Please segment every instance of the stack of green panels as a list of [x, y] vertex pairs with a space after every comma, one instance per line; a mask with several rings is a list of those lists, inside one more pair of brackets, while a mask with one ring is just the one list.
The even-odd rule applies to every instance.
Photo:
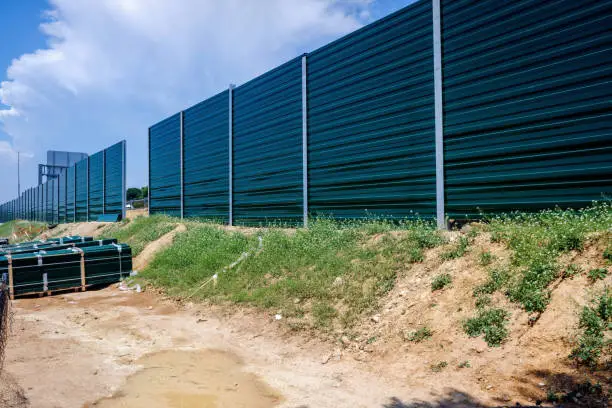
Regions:
[[82, 287], [81, 260], [84, 256], [85, 276], [85, 286], [117, 282], [131, 273], [132, 269], [132, 255], [131, 248], [126, 244], [113, 244], [108, 245], [86, 247], [81, 249], [76, 248], [15, 254], [8, 256], [0, 255], [0, 276], [8, 283], [9, 265], [10, 258], [12, 273], [12, 287], [14, 295], [30, 294], [56, 290]]

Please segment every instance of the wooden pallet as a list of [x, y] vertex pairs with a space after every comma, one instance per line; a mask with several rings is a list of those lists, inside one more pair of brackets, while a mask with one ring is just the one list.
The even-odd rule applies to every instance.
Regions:
[[[88, 286], [92, 286], [86, 284], [85, 266], [84, 251], [80, 248], [76, 248], [81, 256], [80, 263], [81, 285], [76, 287], [64, 288], [49, 291], [22, 293], [18, 294], [18, 296], [27, 296], [38, 295], [40, 298], [46, 294], [49, 296], [60, 291], [67, 291], [71, 290], [78, 291], [85, 291]], [[6, 257], [8, 261], [9, 292], [11, 301], [15, 298], [13, 278], [13, 274], [12, 259], [11, 255], [7, 255]]]
[[14, 300], [15, 297], [38, 296], [38, 297], [51, 296], [55, 294], [71, 291], [78, 292], [82, 292], [86, 291], [87, 287], [94, 286], [92, 285], [85, 286], [80, 286], [64, 288], [57, 289], [44, 291], [34, 292], [20, 293], [11, 295], [11, 300]]

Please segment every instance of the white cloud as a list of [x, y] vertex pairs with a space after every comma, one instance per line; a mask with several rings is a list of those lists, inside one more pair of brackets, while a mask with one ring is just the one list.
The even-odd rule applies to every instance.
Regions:
[[[146, 134], [148, 126], [179, 110], [217, 93], [231, 83], [239, 84], [305, 51], [310, 50], [357, 28], [368, 18], [369, 0], [103, 0], [93, 1], [71, 0], [50, 0], [50, 9], [41, 28], [48, 41], [48, 47], [16, 58], [7, 71], [7, 80], [0, 84], [0, 102], [9, 108], [0, 111], [0, 121], [12, 144], [2, 142], [0, 153], [18, 150], [31, 152], [35, 158], [22, 166], [26, 180], [21, 185], [30, 186], [36, 182], [36, 163], [44, 161], [44, 152], [49, 149], [94, 152], [122, 139], [128, 139], [128, 183], [137, 185], [146, 183]], [[14, 191], [8, 177], [0, 180], [0, 202], [13, 197], [3, 191]], [[0, 173], [11, 172], [0, 160]]]

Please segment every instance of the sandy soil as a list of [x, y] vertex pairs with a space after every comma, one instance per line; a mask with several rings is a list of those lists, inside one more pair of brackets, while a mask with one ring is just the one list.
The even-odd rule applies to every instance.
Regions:
[[[31, 407], [43, 408], [92, 406], [95, 402], [104, 407], [135, 406], [139, 405], [119, 405], [123, 401], [132, 401], [135, 395], [149, 396], [161, 393], [167, 396], [168, 388], [159, 389], [155, 384], [162, 378], [185, 378], [191, 385], [175, 389], [170, 397], [177, 401], [191, 401], [198, 395], [212, 407], [240, 407], [240, 400], [227, 396], [229, 389], [237, 387], [252, 397], [244, 406], [315, 407], [380, 407], [394, 403], [392, 399], [433, 398], [426, 389], [416, 392], [400, 382], [389, 381], [360, 367], [357, 361], [341, 358], [342, 352], [327, 344], [288, 333], [277, 321], [245, 311], [223, 316], [189, 304], [181, 309], [151, 293], [122, 292], [113, 287], [102, 290], [15, 301], [15, 326], [7, 351], [5, 369], [22, 387]], [[177, 357], [169, 358], [154, 354], [168, 350], [201, 353], [197, 358]], [[200, 361], [197, 367], [184, 364], [189, 361]], [[211, 385], [211, 370], [219, 377]], [[221, 357], [211, 358], [212, 353], [220, 353]], [[187, 405], [158, 405], [163, 406], [197, 406]], [[157, 367], [157, 374], [150, 367]]]

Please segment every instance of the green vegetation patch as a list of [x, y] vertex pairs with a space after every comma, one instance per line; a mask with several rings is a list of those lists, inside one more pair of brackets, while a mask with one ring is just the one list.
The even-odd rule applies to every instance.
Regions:
[[433, 335], [433, 331], [428, 327], [424, 326], [415, 331], [408, 333], [405, 337], [405, 339], [411, 342], [415, 342], [418, 343], [428, 339]]
[[432, 280], [431, 287], [432, 291], [439, 290], [451, 285], [452, 281], [452, 276], [447, 273], [443, 273], [445, 274], [440, 274], [434, 277], [433, 282]]
[[441, 254], [441, 259], [444, 261], [455, 259], [462, 257], [466, 253], [471, 242], [470, 238], [466, 236], [460, 236], [456, 244], [450, 249], [446, 251]]
[[585, 306], [582, 311], [579, 322], [579, 327], [582, 331], [577, 344], [570, 355], [570, 357], [580, 364], [592, 366], [596, 366], [602, 354], [603, 350], [609, 347], [610, 343], [610, 336], [606, 336], [612, 329], [612, 293], [607, 289], [589, 306]]
[[561, 275], [562, 271], [557, 259], [562, 254], [572, 250], [581, 251], [584, 247], [588, 234], [595, 232], [603, 232], [612, 227], [612, 210], [609, 202], [601, 202], [585, 209], [577, 210], [548, 210], [533, 214], [519, 213], [491, 218], [489, 227], [494, 241], [506, 243], [512, 254], [510, 269], [511, 278], [506, 292], [510, 299], [521, 304], [527, 312], [542, 312], [548, 304], [550, 298], [549, 285]]
[[594, 268], [596, 269], [592, 269], [588, 272], [588, 276], [591, 281], [593, 281], [602, 280], [606, 278], [608, 274], [608, 270], [605, 268]]
[[[154, 284], [166, 288], [170, 294], [221, 303], [225, 302], [242, 303], [270, 310], [285, 317], [301, 318], [308, 314], [312, 317], [314, 326], [325, 329], [337, 325], [347, 327], [354, 323], [359, 315], [377, 308], [379, 298], [394, 287], [398, 271], [404, 269], [406, 264], [414, 260], [414, 252], [444, 242], [432, 223], [417, 221], [403, 223], [398, 234], [389, 234], [385, 223], [341, 223], [326, 219], [312, 220], [308, 229], [298, 229], [293, 233], [273, 228], [259, 231], [263, 243], [259, 249], [258, 235], [246, 235], [239, 232], [230, 232], [205, 224], [189, 224], [187, 233], [179, 234], [172, 246], [159, 253], [142, 275]], [[241, 257], [243, 253], [250, 254], [232, 269], [223, 269]], [[219, 277], [213, 281], [209, 280], [216, 272]], [[383, 230], [383, 237], [377, 237]], [[371, 244], [376, 237], [376, 245]]]
[[507, 324], [509, 316], [508, 312], [499, 308], [483, 308], [478, 311], [477, 316], [469, 319], [464, 324], [464, 331], [471, 337], [475, 337], [483, 335], [485, 340], [490, 347], [501, 345], [508, 335]]
[[139, 255], [146, 246], [148, 244], [160, 238], [164, 235], [172, 231], [178, 224], [181, 220], [162, 215], [153, 215], [151, 216], [140, 216], [132, 220], [125, 220], [119, 223], [112, 224], [101, 231], [101, 237], [106, 238], [116, 238], [118, 242], [127, 243], [131, 246], [134, 257]]

